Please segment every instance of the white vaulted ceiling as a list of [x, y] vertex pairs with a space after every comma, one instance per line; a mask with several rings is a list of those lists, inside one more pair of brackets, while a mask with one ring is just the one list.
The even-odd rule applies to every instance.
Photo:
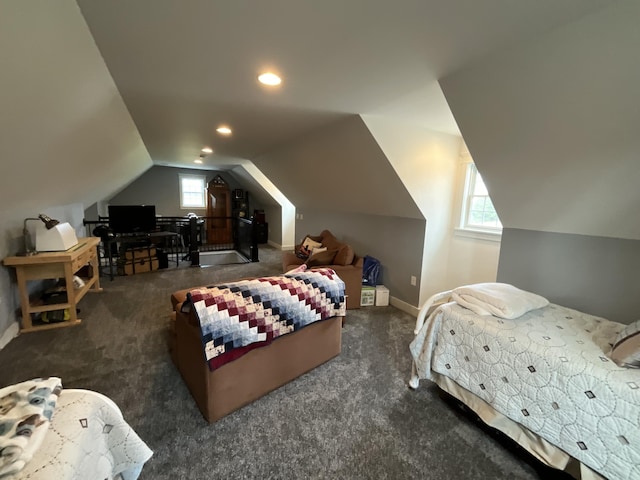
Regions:
[[[211, 145], [215, 151], [204, 164], [214, 165], [216, 156], [251, 159], [313, 130], [348, 115], [373, 113], [400, 116], [432, 130], [460, 134], [440, 89], [434, 87], [437, 80], [496, 49], [521, 42], [608, 5], [610, 0], [403, 0], [392, 2], [385, 0], [264, 1], [258, 0], [219, 1], [205, 0], [139, 0], [128, 2], [78, 0], [83, 16], [155, 163], [190, 165], [202, 146]], [[283, 84], [278, 89], [266, 89], [257, 84], [256, 77], [263, 70], [274, 70], [283, 76]], [[230, 124], [235, 131], [231, 138], [222, 138], [213, 131], [220, 123]]]
[[[200, 168], [242, 169], [252, 160], [283, 194], [300, 206], [314, 204], [297, 182], [318, 180], [310, 173], [327, 163], [339, 174], [345, 170], [356, 182], [338, 191], [335, 205], [365, 214], [382, 210], [365, 200], [380, 175], [388, 179], [395, 205], [385, 204], [387, 214], [414, 218], [429, 210], [411, 200], [428, 197], [414, 177], [409, 183], [396, 166], [411, 164], [411, 159], [386, 159], [390, 152], [416, 152], [419, 138], [405, 139], [416, 148], [401, 148], [404, 123], [415, 136], [420, 128], [457, 136], [462, 134], [486, 182], [505, 227], [636, 238], [640, 237], [634, 211], [637, 204], [637, 111], [639, 7], [637, 1], [585, 0], [326, 0], [321, 2], [308, 0], [138, 0], [134, 1], [66, 0], [55, 5], [43, 0], [0, 4], [0, 59], [3, 66], [0, 141], [5, 182], [2, 195], [19, 201], [26, 211], [81, 201], [85, 206], [109, 198], [154, 164], [190, 167], [204, 145], [215, 148]], [[272, 68], [284, 77], [279, 89], [265, 89], [256, 82], [258, 72]], [[379, 118], [377, 137], [361, 130], [357, 117]], [[235, 132], [227, 139], [214, 132], [219, 123], [229, 124]], [[84, 179], [72, 189], [56, 188], [70, 176]], [[381, 125], [394, 125], [393, 135], [379, 135]], [[351, 126], [357, 135], [340, 135], [340, 125]], [[22, 194], [25, 184], [43, 196]], [[305, 153], [315, 145], [315, 156]], [[411, 196], [404, 188], [413, 183]]]

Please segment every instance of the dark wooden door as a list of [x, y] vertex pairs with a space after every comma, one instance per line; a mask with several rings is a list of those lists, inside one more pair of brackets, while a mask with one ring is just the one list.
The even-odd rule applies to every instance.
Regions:
[[213, 218], [207, 218], [207, 243], [216, 245], [228, 243], [232, 243], [232, 236], [231, 209], [232, 205], [230, 189], [226, 183], [220, 176], [217, 176], [208, 183], [208, 194], [207, 217], [215, 217]]

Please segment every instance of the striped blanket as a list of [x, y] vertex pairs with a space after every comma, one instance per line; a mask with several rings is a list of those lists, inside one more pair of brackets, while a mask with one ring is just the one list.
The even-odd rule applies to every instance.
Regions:
[[191, 290], [187, 296], [193, 307], [200, 324], [204, 353], [211, 371], [243, 355], [252, 349], [267, 345], [280, 336], [296, 331], [314, 322], [345, 314], [345, 284], [331, 268], [319, 268], [297, 273], [246, 280]]

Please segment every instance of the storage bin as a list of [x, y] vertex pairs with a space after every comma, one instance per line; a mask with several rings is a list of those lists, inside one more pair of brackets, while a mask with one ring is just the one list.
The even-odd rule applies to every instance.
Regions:
[[373, 306], [375, 303], [375, 297], [376, 291], [374, 287], [363, 286], [361, 290], [361, 297], [360, 306]]
[[375, 306], [389, 306], [389, 290], [383, 285], [379, 285], [375, 287]]
[[159, 261], [157, 257], [148, 257], [134, 260], [130, 260], [122, 264], [118, 264], [118, 271], [119, 275], [131, 275], [153, 271], [159, 270]]
[[138, 247], [130, 248], [125, 251], [125, 259], [128, 261], [132, 260], [136, 260], [146, 258], [156, 257], [157, 253], [155, 247], [151, 246], [145, 246], [143, 247]]

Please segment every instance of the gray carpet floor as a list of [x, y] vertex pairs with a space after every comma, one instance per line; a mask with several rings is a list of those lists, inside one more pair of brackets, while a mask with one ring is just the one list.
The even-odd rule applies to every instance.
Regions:
[[79, 305], [82, 325], [21, 335], [0, 351], [0, 387], [39, 376], [61, 376], [64, 388], [86, 388], [108, 395], [120, 406], [125, 418], [155, 453], [142, 472], [141, 479], [267, 479], [535, 479], [555, 476], [498, 436], [492, 435], [478, 422], [441, 396], [437, 388], [425, 381], [416, 392], [406, 388], [410, 367], [409, 349], [415, 318], [393, 307], [370, 307], [348, 311], [341, 355], [274, 392], [211, 425], [204, 420], [168, 355], [167, 344], [171, 291], [249, 276], [281, 274], [280, 251], [261, 247], [259, 263], [202, 268], [192, 267], [186, 262], [179, 267], [127, 277], [102, 278], [103, 293], [88, 294]]

